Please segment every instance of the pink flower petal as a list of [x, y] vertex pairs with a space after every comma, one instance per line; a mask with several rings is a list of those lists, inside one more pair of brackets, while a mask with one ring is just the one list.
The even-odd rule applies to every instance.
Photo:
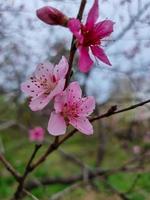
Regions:
[[61, 114], [58, 114], [54, 112], [52, 112], [48, 123], [48, 132], [53, 135], [56, 136], [65, 134], [66, 130], [66, 124], [64, 119], [62, 115], [61, 117]]
[[91, 46], [92, 53], [95, 55], [93, 56], [95, 56], [99, 59], [106, 64], [111, 66], [111, 64], [103, 49], [97, 46]]
[[21, 84], [21, 90], [30, 96], [34, 98], [37, 97], [38, 97], [43, 93], [45, 92], [44, 86], [40, 83], [44, 81], [43, 80], [47, 79], [50, 84], [52, 81], [52, 77], [53, 65], [51, 63], [47, 62], [46, 62], [42, 64], [40, 64], [38, 65], [34, 74], [30, 79], [25, 82]]
[[83, 98], [82, 99], [81, 103], [78, 108], [78, 112], [80, 116], [87, 116], [91, 114], [95, 108], [95, 101], [94, 97], [90, 96]]
[[43, 94], [35, 98], [32, 98], [30, 103], [29, 106], [33, 112], [34, 111], [42, 110], [52, 99], [64, 89], [65, 83], [65, 79], [61, 79], [63, 80], [59, 80], [56, 86], [49, 94], [50, 95], [47, 95]]
[[56, 113], [62, 112], [63, 108], [65, 103], [67, 103], [67, 99], [66, 92], [67, 91], [62, 92], [58, 95], [55, 97], [54, 106]]
[[68, 22], [68, 26], [70, 30], [73, 34], [79, 41], [80, 42], [82, 42], [83, 38], [80, 32], [81, 28], [81, 22], [77, 19], [72, 18], [72, 20], [71, 18]]
[[43, 94], [36, 98], [32, 98], [29, 104], [29, 106], [32, 111], [36, 111], [41, 110], [47, 105], [52, 98], [51, 93], [47, 96], [44, 95], [46, 94]]
[[27, 94], [28, 95], [33, 96], [31, 97], [36, 97], [40, 95], [42, 92], [43, 94], [43, 87], [37, 82], [32, 82], [29, 80], [21, 84], [21, 90]]
[[49, 102], [51, 100], [57, 95], [61, 92], [63, 91], [65, 84], [65, 76], [68, 70], [68, 65], [67, 61], [65, 57], [62, 57], [62, 58], [58, 65], [57, 64], [55, 68], [51, 63], [47, 62], [38, 65], [34, 74], [29, 80], [22, 84], [21, 85], [21, 90], [26, 93], [31, 97], [30, 105], [29, 105], [32, 111], [35, 111], [43, 109]]
[[76, 118], [70, 119], [70, 122], [69, 123], [81, 132], [87, 135], [89, 135], [93, 134], [93, 128], [91, 124], [87, 118], [85, 117], [80, 117]]
[[58, 80], [65, 78], [66, 75], [69, 67], [67, 59], [63, 56], [62, 57], [62, 58], [59, 63], [59, 64], [54, 67], [54, 75], [57, 81]]
[[[80, 100], [81, 98], [82, 92], [80, 87], [78, 83], [79, 82], [72, 82], [72, 84], [71, 82], [69, 86], [68, 86], [66, 90], [67, 100], [69, 104], [71, 104], [75, 102]], [[64, 94], [65, 96], [65, 93]]]
[[94, 31], [98, 38], [99, 37], [101, 39], [105, 37], [111, 36], [109, 35], [113, 32], [113, 28], [114, 22], [110, 20], [104, 20], [104, 21], [97, 23], [94, 28]]
[[88, 15], [86, 23], [86, 25], [89, 29], [93, 28], [93, 27], [97, 20], [99, 16], [99, 9], [98, 0], [95, 0], [94, 3], [89, 12]]
[[49, 80], [52, 79], [52, 75], [54, 67], [54, 65], [47, 61], [47, 62], [42, 63], [38, 64], [36, 69], [35, 73], [34, 73], [36, 78], [39, 79], [44, 79], [45, 78]]
[[60, 79], [62, 80], [59, 80], [57, 84], [53, 90], [51, 92], [51, 96], [52, 98], [56, 96], [58, 94], [63, 91], [65, 85], [65, 81], [67, 80], [64, 79]]
[[79, 50], [79, 63], [78, 63], [80, 71], [85, 73], [89, 71], [91, 68], [93, 64], [93, 62], [90, 57], [89, 55], [88, 48], [84, 47], [80, 47]]

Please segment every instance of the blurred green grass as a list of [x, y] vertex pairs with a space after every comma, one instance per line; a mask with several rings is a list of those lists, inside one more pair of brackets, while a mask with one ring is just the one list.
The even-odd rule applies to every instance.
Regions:
[[[23, 173], [26, 164], [34, 148], [34, 143], [29, 142], [27, 132], [22, 130], [15, 126], [13, 128], [9, 128], [0, 132], [0, 138], [4, 148], [5, 156], [20, 173]], [[28, 180], [39, 179], [46, 177], [66, 177], [80, 173], [80, 167], [69, 161], [65, 160], [59, 152], [54, 152], [50, 157], [29, 176]], [[98, 139], [97, 134], [87, 137], [79, 133], [77, 133], [62, 145], [62, 149], [66, 152], [68, 152], [80, 158], [84, 162], [92, 167], [95, 167], [95, 162], [98, 145]], [[77, 188], [60, 199], [64, 200], [110, 200], [118, 200], [120, 199], [106, 184], [102, 178], [96, 178], [93, 182], [97, 189], [88, 188], [84, 186]], [[109, 139], [107, 143], [107, 147], [104, 159], [101, 165], [101, 167], [106, 169], [121, 166], [123, 163], [131, 158], [133, 154], [122, 148], [122, 143], [109, 131]], [[146, 172], [141, 174], [133, 190], [127, 195], [130, 200], [150, 200], [150, 173]], [[11, 198], [15, 191], [17, 184], [14, 179], [0, 162], [0, 199], [7, 200]], [[137, 172], [133, 173], [117, 173], [108, 177], [108, 183], [120, 192], [127, 192], [132, 185], [137, 175]], [[63, 184], [54, 184], [56, 185], [42, 186], [31, 191], [39, 200], [46, 200], [56, 193], [62, 191], [70, 186]], [[16, 106], [7, 102], [0, 98], [0, 111], [1, 119], [7, 120], [16, 119], [18, 118], [17, 110]], [[22, 110], [22, 114], [18, 120], [26, 125], [30, 121], [31, 124], [36, 124], [41, 123], [41, 115], [40, 117], [35, 114], [30, 112], [26, 105], [23, 105], [21, 109]], [[36, 158], [40, 156], [44, 152], [48, 145], [49, 144], [44, 144], [38, 153]], [[46, 139], [47, 143], [52, 142], [53, 138], [47, 134]], [[129, 147], [135, 145], [134, 141], [129, 143]], [[28, 197], [23, 198], [26, 200], [32, 199]], [[5, 108], [8, 112], [2, 112]], [[143, 145], [141, 141], [140, 145]]]

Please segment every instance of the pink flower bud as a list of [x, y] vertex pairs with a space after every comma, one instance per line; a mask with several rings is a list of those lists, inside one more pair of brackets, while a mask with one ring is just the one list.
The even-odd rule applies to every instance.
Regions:
[[141, 150], [140, 146], [136, 145], [134, 146], [133, 147], [133, 153], [136, 154], [140, 154], [141, 152]]
[[29, 130], [29, 139], [30, 141], [41, 142], [44, 140], [44, 136], [45, 132], [43, 128], [41, 127], [36, 127], [34, 128]]
[[58, 25], [66, 27], [67, 25], [67, 21], [68, 23], [69, 18], [66, 16], [60, 11], [55, 8], [47, 6], [43, 7], [39, 9], [36, 11], [37, 17], [43, 21], [44, 22], [51, 25]]

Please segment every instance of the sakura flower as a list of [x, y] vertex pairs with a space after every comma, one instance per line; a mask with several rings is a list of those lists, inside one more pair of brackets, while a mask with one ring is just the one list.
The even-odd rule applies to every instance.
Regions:
[[136, 155], [141, 153], [141, 147], [137, 145], [133, 146], [133, 150], [132, 148], [134, 154]]
[[93, 60], [91, 58], [89, 54], [89, 51], [91, 51], [93, 55], [104, 63], [108, 65], [112, 65], [111, 64], [101, 45], [102, 42], [104, 38], [108, 37], [113, 31], [113, 25], [114, 23], [110, 20], [105, 20], [100, 22], [96, 22], [99, 16], [98, 9], [99, 9], [98, 0], [95, 0], [93, 5], [88, 14], [88, 16], [85, 24], [83, 24], [77, 19], [71, 18], [68, 22], [68, 26], [69, 28], [76, 38], [77, 42], [77, 46], [79, 53], [79, 59], [78, 63], [80, 71], [84, 72], [88, 72], [91, 68], [93, 64]]
[[55, 97], [54, 105], [55, 111], [52, 112], [50, 118], [48, 125], [48, 129], [49, 133], [55, 136], [65, 134], [67, 125], [70, 124], [80, 131], [81, 132], [87, 135], [89, 135], [93, 133], [93, 128], [91, 124], [87, 118], [93, 111], [95, 107], [95, 99], [91, 96], [82, 98], [82, 92], [80, 87], [78, 83], [76, 82], [72, 82], [65, 90]]
[[58, 25], [65, 26], [66, 28], [67, 24], [68, 20], [69, 20], [67, 16], [66, 16], [60, 11], [55, 8], [48, 6], [44, 6], [46, 7], [43, 7], [37, 10], [36, 13], [38, 18], [44, 22], [51, 25]]
[[44, 136], [45, 132], [43, 128], [41, 127], [35, 127], [34, 129], [30, 129], [29, 132], [29, 137], [30, 141], [41, 142], [44, 140]]
[[32, 111], [37, 111], [42, 109], [58, 94], [64, 89], [65, 83], [65, 77], [68, 70], [68, 63], [65, 57], [64, 58], [63, 56], [58, 65], [54, 66], [54, 65], [48, 62], [43, 63], [38, 65], [36, 70], [34, 74], [30, 79], [25, 82], [21, 84], [21, 90], [31, 97], [31, 100], [29, 106], [30, 107]]

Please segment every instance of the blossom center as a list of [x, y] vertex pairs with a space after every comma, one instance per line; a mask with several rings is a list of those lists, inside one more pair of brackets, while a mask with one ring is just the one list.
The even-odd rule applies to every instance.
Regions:
[[32, 83], [34, 83], [36, 87], [37, 86], [38, 88], [42, 87], [45, 92], [43, 93], [47, 95], [55, 88], [55, 87], [57, 83], [55, 77], [52, 77], [52, 81], [50, 77], [49, 80], [44, 74], [38, 78], [36, 77], [31, 77]]
[[96, 38], [96, 33], [95, 35], [93, 30], [88, 30], [87, 27], [86, 28], [83, 24], [81, 28], [81, 33], [83, 36], [83, 44], [82, 45], [87, 47], [93, 45], [100, 45], [100, 40], [97, 36]]
[[44, 88], [46, 94], [48, 94], [55, 88], [56, 84], [56, 81], [55, 83], [47, 80], [46, 78], [42, 83], [43, 84], [43, 88]]
[[63, 109], [62, 113], [63, 113], [64, 118], [67, 119], [69, 117], [73, 118], [71, 117], [77, 117], [78, 116], [77, 109], [78, 105], [77, 107], [77, 103], [72, 103], [74, 104], [70, 105], [66, 103], [65, 102]]

